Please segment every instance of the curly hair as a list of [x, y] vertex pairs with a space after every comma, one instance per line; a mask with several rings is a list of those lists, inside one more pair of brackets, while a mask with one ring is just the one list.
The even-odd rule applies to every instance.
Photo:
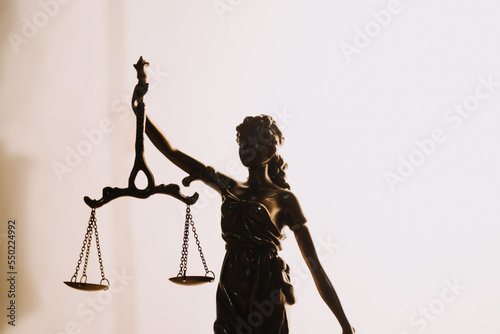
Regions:
[[[261, 115], [257, 116], [247, 116], [242, 123], [237, 126], [237, 142], [240, 144], [241, 139], [253, 134], [257, 134], [258, 141], [263, 144], [279, 146], [284, 142], [284, 138], [281, 132], [273, 118], [267, 115]], [[275, 154], [268, 163], [268, 175], [274, 184], [285, 189], [290, 189], [290, 185], [286, 181], [286, 177], [285, 170], [288, 166], [280, 155]]]

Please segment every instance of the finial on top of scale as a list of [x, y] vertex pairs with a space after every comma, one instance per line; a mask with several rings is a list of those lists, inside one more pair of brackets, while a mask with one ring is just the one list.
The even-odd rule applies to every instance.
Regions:
[[135, 68], [137, 72], [137, 77], [139, 80], [139, 82], [146, 82], [147, 74], [146, 76], [145, 70], [145, 66], [147, 66], [150, 64], [142, 58], [142, 55], [137, 62], [137, 63], [133, 65]]

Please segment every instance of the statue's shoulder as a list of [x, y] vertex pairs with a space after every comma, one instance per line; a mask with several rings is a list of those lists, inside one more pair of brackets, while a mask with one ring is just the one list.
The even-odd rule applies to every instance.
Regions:
[[281, 208], [281, 216], [285, 221], [284, 225], [288, 225], [292, 229], [296, 228], [302, 225], [307, 221], [303, 213], [299, 202], [297, 198], [293, 192], [285, 189], [279, 193], [278, 198], [279, 205]]
[[287, 189], [283, 189], [277, 194], [276, 198], [277, 197], [279, 201], [285, 204], [292, 205], [299, 205], [298, 199], [297, 198], [292, 191], [291, 191]]

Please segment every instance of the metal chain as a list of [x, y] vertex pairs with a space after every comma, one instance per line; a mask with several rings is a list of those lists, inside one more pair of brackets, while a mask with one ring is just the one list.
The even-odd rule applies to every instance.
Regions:
[[108, 281], [107, 280], [105, 277], [104, 271], [102, 258], [100, 246], [99, 242], [99, 238], [97, 228], [97, 219], [94, 217], [93, 227], [95, 232], [96, 245], [98, 254], [98, 258], [100, 266], [101, 277], [101, 281], [104, 280]]
[[188, 249], [189, 235], [189, 226], [191, 217], [189, 204], [186, 210], [186, 217], [184, 229], [183, 244], [182, 246], [181, 257], [180, 269], [177, 277], [186, 276], [187, 268]]
[[87, 278], [86, 272], [88, 264], [88, 260], [90, 252], [90, 249], [92, 237], [92, 227], [90, 230], [90, 234], [88, 235], [88, 239], [85, 257], [83, 271], [82, 270], [82, 275], [80, 281], [82, 281], [84, 277], [85, 278], [85, 282], [82, 283], [84, 283], [86, 282], [86, 278]]
[[192, 227], [193, 234], [195, 238], [199, 253], [200, 253], [200, 257], [202, 261], [205, 271], [206, 275], [207, 274], [211, 271], [208, 268], [204, 255], [202, 249], [196, 229], [194, 225], [194, 220], [193, 222], [192, 217], [190, 214], [190, 223]]
[[82, 259], [85, 252], [84, 266], [83, 267], [82, 275], [80, 279], [80, 283], [86, 283], [87, 279], [86, 273], [90, 251], [92, 238], [92, 234], [95, 232], [96, 245], [97, 249], [101, 275], [101, 279], [100, 283], [106, 281], [109, 288], [109, 282], [106, 278], [104, 272], [102, 257], [99, 240], [99, 237], [97, 229], [97, 224], [96, 213], [95, 208], [92, 208], [90, 217], [85, 236], [79, 257], [76, 268], [75, 273], [71, 279], [71, 281], [75, 280], [76, 283], [79, 270], [82, 263]]
[[85, 277], [85, 283], [86, 281], [86, 273], [90, 251], [92, 238], [93, 230], [93, 219], [92, 215], [87, 229], [87, 244], [85, 257], [81, 280]]
[[190, 207], [191, 206], [187, 205], [186, 212], [186, 217], [185, 221], [183, 243], [182, 247], [181, 258], [180, 269], [177, 277], [186, 277], [187, 267], [188, 252], [189, 232], [189, 228], [191, 224], [193, 233], [200, 255], [205, 271], [206, 277], [211, 273], [215, 277], [212, 271], [210, 271], [206, 262], [195, 226], [194, 227], [194, 222], [192, 218]]
[[[85, 274], [88, 259], [88, 255], [89, 249], [88, 245], [90, 244], [92, 229], [92, 225], [95, 218], [95, 210], [93, 207], [91, 213], [85, 236], [77, 264], [75, 272], [71, 280], [75, 279], [75, 281], [76, 281], [84, 253], [87, 249], [87, 253], [85, 263], [84, 272]], [[82, 277], [83, 279], [83, 274]]]

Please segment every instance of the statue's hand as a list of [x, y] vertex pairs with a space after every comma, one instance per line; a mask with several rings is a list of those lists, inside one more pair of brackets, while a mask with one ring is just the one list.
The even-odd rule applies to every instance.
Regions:
[[182, 180], [182, 184], [187, 187], [194, 181], [197, 180], [202, 180], [207, 178], [207, 176], [213, 176], [215, 172], [213, 168], [208, 166], [203, 170], [195, 173], [193, 173], [186, 177]]

